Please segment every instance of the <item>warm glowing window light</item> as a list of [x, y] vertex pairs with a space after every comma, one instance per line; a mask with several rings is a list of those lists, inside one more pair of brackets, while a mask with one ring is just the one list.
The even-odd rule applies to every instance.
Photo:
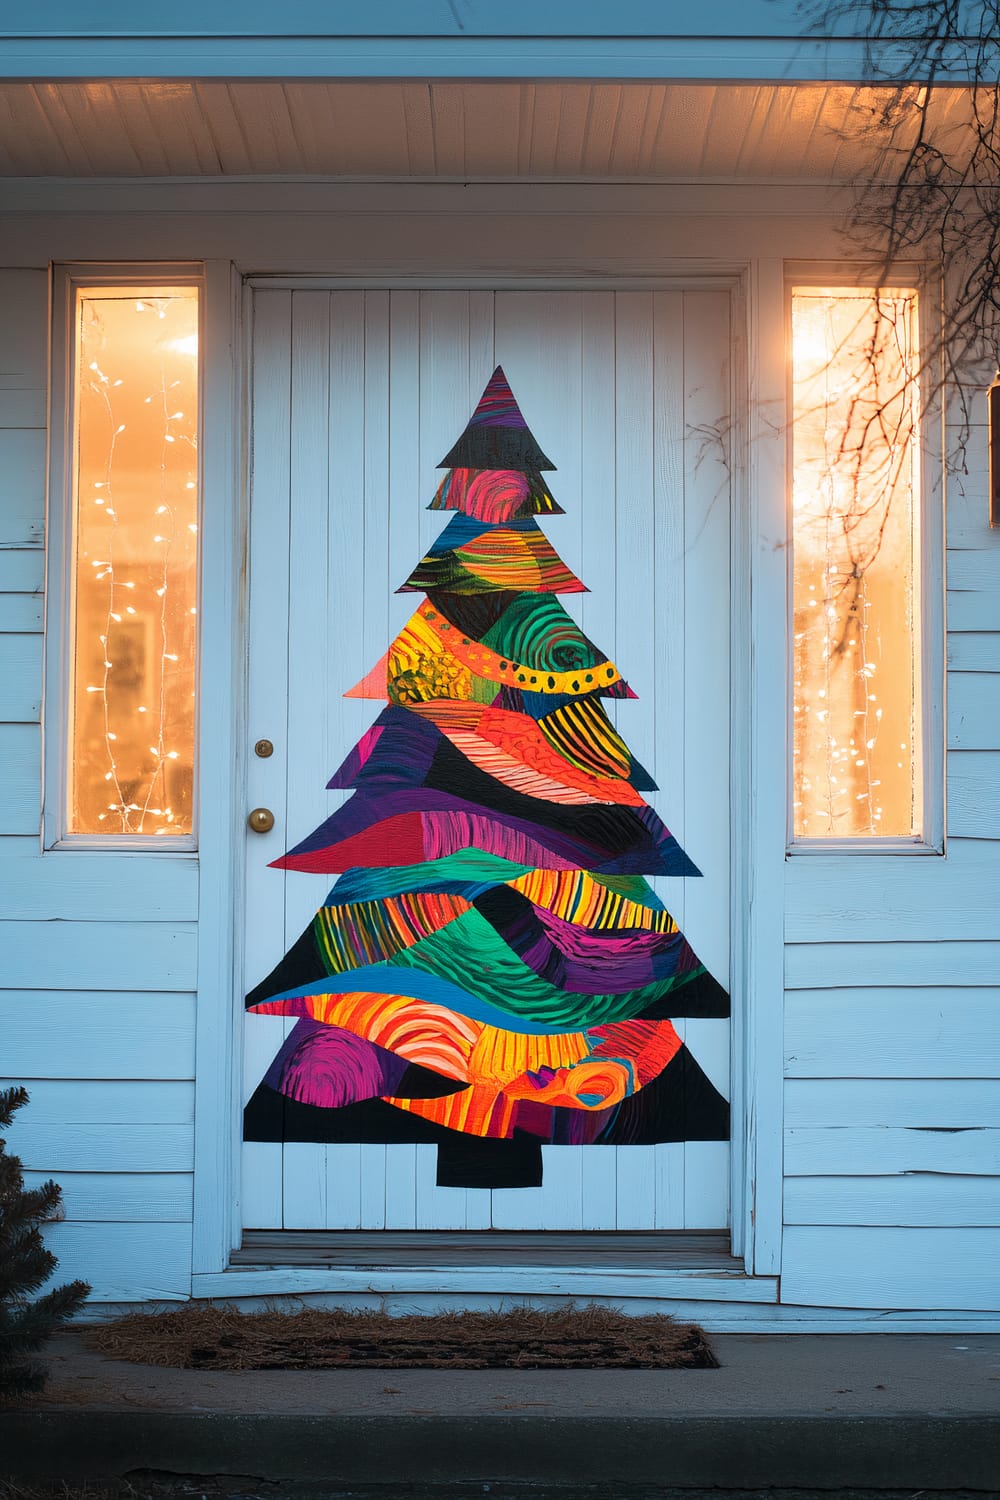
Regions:
[[796, 839], [915, 837], [920, 833], [921, 760], [920, 755], [918, 420], [916, 369], [917, 295], [912, 289], [803, 287], [792, 290], [793, 454], [793, 663], [794, 683], [793, 834]]
[[193, 820], [198, 501], [198, 292], [194, 286], [123, 287], [77, 287], [73, 352], [75, 401], [72, 443], [74, 503], [72, 639], [68, 833], [181, 837], [192, 834]]

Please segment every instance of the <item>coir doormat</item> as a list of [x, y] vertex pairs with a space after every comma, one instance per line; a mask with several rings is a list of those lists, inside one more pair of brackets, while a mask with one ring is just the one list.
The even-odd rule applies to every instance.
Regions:
[[88, 1345], [108, 1357], [149, 1364], [199, 1370], [285, 1370], [353, 1368], [489, 1369], [594, 1368], [677, 1369], [714, 1368], [718, 1365], [701, 1328], [677, 1322], [664, 1315], [628, 1316], [600, 1307], [546, 1311], [518, 1309], [498, 1314], [471, 1312], [427, 1316], [306, 1309], [292, 1315], [269, 1311], [244, 1314], [230, 1307], [193, 1304], [161, 1314], [134, 1314], [84, 1330]]

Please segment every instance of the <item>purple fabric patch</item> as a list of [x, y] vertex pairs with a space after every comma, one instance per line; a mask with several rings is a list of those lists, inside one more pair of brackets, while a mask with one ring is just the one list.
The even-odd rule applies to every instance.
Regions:
[[264, 1079], [266, 1085], [299, 1102], [327, 1108], [336, 1108], [354, 1102], [393, 1093], [409, 1066], [406, 1060], [342, 1028], [325, 1025], [310, 1018], [299, 1020], [273, 1061]]

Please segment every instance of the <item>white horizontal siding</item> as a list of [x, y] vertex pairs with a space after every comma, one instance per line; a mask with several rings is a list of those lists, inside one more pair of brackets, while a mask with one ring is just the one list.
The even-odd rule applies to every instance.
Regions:
[[[787, 945], [785, 955], [785, 980], [787, 991], [809, 988], [841, 988], [855, 986], [880, 986], [906, 989], [953, 985], [990, 986], [1000, 984], [1000, 941], [936, 941], [931, 926], [924, 942], [892, 942], [892, 917], [886, 912], [886, 936], [882, 942], [831, 942]], [[863, 1031], [856, 1040], [863, 1040]]]
[[52, 1078], [73, 1079], [193, 1079], [195, 1074], [194, 1018], [196, 997], [192, 994], [122, 992], [114, 994], [80, 990], [70, 992], [0, 991], [0, 1035], [3, 1039], [3, 1064], [6, 1074], [23, 1081]]
[[784, 1176], [877, 1176], [912, 1173], [953, 1173], [963, 1175], [1000, 1176], [1000, 1130], [978, 1127], [945, 1127], [930, 1125], [903, 1127], [881, 1125], [858, 1127], [792, 1127], [784, 1132]]
[[997, 1234], [994, 1227], [939, 1228], [806, 1226], [790, 1225], [785, 1229], [781, 1299], [788, 1304], [865, 1308], [997, 1310], [1000, 1306], [1000, 1258], [997, 1254]]
[[[183, 924], [186, 941], [198, 910], [198, 862], [192, 855], [160, 853], [121, 853], [111, 850], [96, 852], [66, 849], [12, 865], [0, 863], [0, 911], [7, 920], [138, 923], [155, 911], [158, 924]], [[36, 802], [23, 808], [24, 820], [33, 815], [37, 828], [38, 733], [24, 726], [0, 726], [0, 752], [10, 728], [27, 731], [14, 737], [22, 767], [21, 784], [32, 787]]]
[[1000, 1130], [1000, 1089], [992, 1078], [812, 1078], [787, 1078], [784, 1087], [784, 1119], [787, 1128], [891, 1127], [956, 1129], [982, 1127]]
[[137, 1172], [148, 1168], [166, 1172], [191, 1171], [193, 1162], [193, 1125], [136, 1124], [112, 1125], [103, 1123], [81, 1124], [71, 1119], [57, 1123], [41, 1124], [32, 1120], [30, 1104], [19, 1113], [9, 1132], [10, 1149], [18, 1155], [26, 1169], [44, 1172]]
[[63, 1281], [80, 1278], [90, 1282], [92, 1303], [156, 1300], [183, 1300], [191, 1295], [191, 1227], [189, 1223], [112, 1223], [102, 1220], [94, 1222], [68, 1222], [52, 1224], [45, 1232], [46, 1243], [58, 1258], [57, 1279]]
[[27, 1079], [23, 1072], [19, 1079], [0, 1079], [0, 1088], [19, 1082], [27, 1082], [31, 1104], [21, 1114], [19, 1119], [34, 1126], [96, 1124], [131, 1126], [139, 1123], [190, 1126], [194, 1120], [194, 1087], [192, 1081], [171, 1079]]
[[194, 924], [139, 922], [49, 920], [45, 922], [0, 922], [0, 952], [4, 952], [4, 976], [7, 983], [21, 988], [45, 990], [60, 989], [71, 990], [80, 983], [105, 990], [134, 990], [146, 987], [157, 991], [192, 990], [196, 985], [197, 930]]
[[[193, 1194], [193, 1177], [192, 1173], [90, 1172], [59, 1172], [59, 1184], [62, 1195], [61, 1202], [65, 1223], [190, 1223], [192, 1218]], [[25, 1172], [25, 1183], [28, 1188], [37, 1187], [47, 1178], [47, 1173]]]
[[1000, 1176], [967, 1176], [922, 1172], [918, 1175], [787, 1177], [784, 1186], [784, 1220], [786, 1224], [811, 1225], [926, 1227], [1000, 1227]]
[[[1000, 752], [961, 751], [949, 753], [947, 757], [947, 800], [949, 833], [955, 837], [993, 841], [1000, 840]], [[996, 858], [996, 846], [992, 845], [991, 854]]]
[[[949, 840], [947, 859], [873, 855], [852, 859], [844, 854], [791, 858], [786, 862], [785, 934], [788, 944], [883, 942], [890, 937], [892, 944], [950, 940], [989, 940], [1000, 932], [994, 883], [998, 867], [998, 850], [982, 837]], [[809, 961], [809, 949], [792, 960], [796, 968]], [[994, 767], [981, 767], [981, 779], [985, 782]], [[954, 755], [949, 762], [950, 783], [954, 778], [951, 765], [960, 758]], [[1000, 789], [993, 788], [1000, 812]], [[845, 878], [845, 862], [850, 859], [849, 878]], [[995, 769], [1000, 774], [1000, 755]]]
[[950, 987], [814, 989], [788, 993], [785, 1005], [785, 1078], [953, 1080], [1000, 1077], [1000, 1007], [995, 989], [979, 987], [960, 988], [961, 970]]
[[[39, 724], [0, 723], [0, 764], [4, 768], [0, 780], [0, 827], [6, 835], [39, 835], [41, 814], [41, 733]], [[11, 879], [5, 866], [0, 861], [0, 882], [9, 883]], [[0, 906], [0, 911], [7, 913], [6, 904]]]

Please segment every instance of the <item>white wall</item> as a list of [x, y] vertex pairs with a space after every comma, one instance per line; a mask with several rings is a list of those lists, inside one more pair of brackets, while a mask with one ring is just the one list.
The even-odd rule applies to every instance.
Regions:
[[[794, 857], [786, 863], [785, 1170], [782, 1298], [789, 1303], [938, 1308], [1000, 1308], [1000, 952], [997, 882], [1000, 865], [1000, 534], [988, 527], [986, 428], [977, 424], [962, 455], [957, 425], [946, 432], [953, 462], [969, 469], [947, 476], [947, 857]], [[982, 397], [972, 414], [986, 415]]]
[[[388, 276], [411, 252], [416, 270], [486, 275], [531, 255], [538, 275], [568, 265], [579, 277], [611, 275], [615, 264], [650, 275], [666, 256], [719, 263], [720, 250], [762, 257], [830, 257], [836, 244], [810, 190], [797, 190], [794, 208], [779, 194], [716, 193], [707, 217], [703, 190], [617, 190], [609, 212], [606, 189], [331, 189], [235, 186], [233, 214], [215, 213], [221, 189], [136, 188], [95, 185], [72, 213], [76, 188], [26, 186], [5, 234], [7, 261], [39, 269], [0, 271], [0, 517], [0, 837], [1, 1071], [33, 1090], [15, 1140], [30, 1170], [56, 1174], [65, 1188], [68, 1217], [52, 1237], [66, 1275], [88, 1275], [100, 1298], [184, 1296], [189, 1288], [195, 1002], [196, 867], [191, 859], [63, 852], [39, 856], [42, 521], [47, 258], [231, 255], [253, 269], [290, 263], [315, 272], [334, 257], [347, 275], [371, 267]], [[967, 475], [950, 475], [948, 486], [949, 714], [947, 858], [832, 855], [786, 862], [785, 1178], [781, 1297], [790, 1305], [901, 1309], [999, 1309], [994, 1267], [997, 1227], [1000, 928], [994, 910], [1000, 848], [1000, 537], [986, 527], [985, 433], [977, 429]], [[185, 214], [156, 213], [172, 195], [184, 198]], [[214, 991], [202, 1003], [210, 1022], [224, 1004]], [[133, 201], [154, 214], [101, 212]], [[224, 1182], [201, 1183], [207, 1198], [226, 1194]], [[485, 210], [499, 199], [506, 212], [495, 222]], [[769, 742], [779, 744], [785, 727], [775, 720]], [[451, 205], [444, 237], [437, 213]]]
[[63, 1280], [80, 1275], [92, 1283], [95, 1300], [179, 1297], [190, 1288], [193, 1141], [197, 863], [190, 857], [40, 850], [42, 646], [48, 333], [48, 274], [44, 269], [0, 270], [0, 629], [0, 953], [0, 1070], [5, 1082], [25, 1082], [31, 1097], [12, 1130], [9, 1145], [22, 1159], [29, 1184], [54, 1175], [63, 1187], [65, 1219], [48, 1233]]

